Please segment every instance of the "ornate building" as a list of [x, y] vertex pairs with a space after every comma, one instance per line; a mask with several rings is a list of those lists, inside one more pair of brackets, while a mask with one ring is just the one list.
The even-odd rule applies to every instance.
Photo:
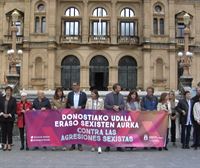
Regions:
[[200, 0], [0, 0], [0, 82], [4, 84], [6, 74], [8, 73], [9, 67], [7, 55], [7, 51], [11, 46], [12, 42], [11, 29], [12, 23], [11, 14], [16, 9], [20, 15], [16, 24], [18, 28], [17, 35], [17, 48], [23, 50], [23, 55], [21, 59], [21, 63], [17, 67], [20, 74], [20, 84], [22, 88], [29, 89], [53, 89], [59, 85], [69, 90], [72, 81], [80, 81], [81, 87], [87, 89], [94, 86], [101, 90], [109, 90], [113, 83], [119, 82], [122, 86], [124, 90], [136, 88], [145, 88], [148, 86], [153, 86], [159, 90], [176, 89], [178, 84], [178, 78], [180, 75], [178, 68], [177, 53], [184, 49], [184, 31], [183, 14], [188, 13], [191, 19], [190, 26], [189, 48], [193, 53], [193, 60], [191, 69], [191, 73], [193, 77], [193, 87], [200, 81], [200, 47], [200, 24], [199, 20], [200, 14]]

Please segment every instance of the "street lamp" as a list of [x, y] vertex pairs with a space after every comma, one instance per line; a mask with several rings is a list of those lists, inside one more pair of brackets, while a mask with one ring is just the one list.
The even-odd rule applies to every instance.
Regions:
[[18, 84], [19, 80], [19, 74], [17, 72], [16, 65], [20, 63], [21, 57], [23, 55], [23, 51], [22, 50], [18, 50], [17, 52], [16, 45], [16, 37], [18, 29], [16, 25], [16, 21], [17, 22], [20, 15], [18, 11], [16, 10], [11, 14], [12, 20], [12, 25], [11, 29], [12, 35], [12, 48], [7, 51], [7, 54], [9, 62], [9, 74], [7, 76], [7, 80], [9, 84]]
[[190, 30], [189, 26], [190, 22], [190, 15], [186, 13], [183, 17], [184, 25], [185, 25], [184, 34], [184, 52], [178, 52], [178, 59], [180, 63], [180, 67], [183, 68], [183, 73], [181, 77], [180, 75], [180, 82], [183, 88], [184, 87], [191, 87], [192, 85], [192, 81], [193, 79], [190, 73], [190, 68], [191, 66], [193, 53], [189, 51], [189, 40]]

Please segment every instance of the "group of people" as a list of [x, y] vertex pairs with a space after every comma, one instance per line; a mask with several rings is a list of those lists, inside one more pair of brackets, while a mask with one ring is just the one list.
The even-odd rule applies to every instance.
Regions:
[[[189, 144], [190, 140], [191, 128], [194, 127], [193, 135], [194, 149], [198, 148], [200, 144], [200, 87], [197, 87], [197, 95], [191, 99], [191, 93], [187, 90], [184, 94], [184, 98], [178, 101], [176, 98], [174, 91], [166, 92], [162, 93], [159, 100], [154, 94], [154, 88], [149, 86], [146, 90], [148, 94], [140, 99], [136, 90], [130, 91], [125, 102], [124, 96], [120, 92], [122, 87], [117, 83], [113, 85], [113, 91], [106, 95], [105, 99], [100, 98], [99, 95], [98, 90], [95, 89], [91, 90], [91, 95], [88, 99], [85, 92], [81, 91], [79, 83], [75, 82], [72, 85], [72, 91], [68, 93], [66, 98], [62, 88], [57, 88], [53, 98], [51, 101], [45, 97], [44, 91], [38, 91], [36, 100], [35, 98], [32, 103], [27, 100], [27, 93], [23, 92], [21, 94], [21, 99], [18, 103], [12, 95], [13, 89], [9, 86], [5, 88], [5, 96], [1, 96], [0, 101], [0, 119], [2, 136], [1, 141], [3, 151], [12, 151], [12, 135], [15, 118], [15, 114], [17, 114], [17, 124], [20, 134], [21, 146], [20, 150], [29, 150], [26, 140], [24, 137], [25, 131], [25, 123], [24, 114], [30, 110], [37, 110], [56, 109], [69, 108], [77, 110], [82, 109], [86, 109], [101, 110], [105, 109], [119, 112], [122, 110], [126, 110], [130, 112], [139, 111], [158, 111], [162, 110], [167, 112], [169, 118], [165, 148], [159, 148], [159, 150], [167, 150], [168, 138], [170, 132], [172, 145], [176, 147], [176, 140], [181, 131], [181, 138], [182, 148], [186, 149], [190, 148]], [[79, 151], [83, 151], [82, 145], [78, 143], [77, 147]], [[76, 145], [74, 143], [69, 150], [76, 150]], [[101, 146], [97, 148], [98, 153], [102, 152]], [[124, 149], [118, 146], [117, 151], [124, 151]], [[110, 147], [105, 147], [106, 152], [110, 151]], [[92, 147], [91, 151], [95, 151], [95, 147]], [[65, 146], [61, 149], [66, 150]], [[52, 150], [57, 149], [53, 147]], [[35, 149], [39, 149], [36, 146]]]

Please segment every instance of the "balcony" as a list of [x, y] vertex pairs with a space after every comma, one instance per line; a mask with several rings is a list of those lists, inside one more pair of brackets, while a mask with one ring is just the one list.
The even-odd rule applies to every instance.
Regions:
[[[6, 44], [11, 44], [12, 42], [12, 35], [4, 35], [3, 43]], [[18, 44], [22, 44], [23, 42], [23, 37], [24, 39], [23, 35], [17, 35], [16, 38], [16, 43]]]
[[64, 35], [62, 36], [61, 37], [61, 43], [65, 43], [63, 44], [68, 43], [70, 44], [71, 43], [75, 44], [73, 43], [77, 44], [81, 43], [81, 36], [79, 35]]
[[[184, 37], [176, 37], [176, 44], [182, 46], [184, 45], [185, 41]], [[195, 45], [195, 42], [194, 37], [189, 37], [189, 45]]]
[[135, 45], [139, 44], [139, 37], [137, 36], [118, 36], [118, 43], [124, 45]]
[[110, 42], [110, 36], [105, 36], [107, 35], [103, 36], [105, 35], [91, 35], [89, 38], [89, 43], [93, 43], [97, 44], [101, 43], [99, 44], [109, 44]]

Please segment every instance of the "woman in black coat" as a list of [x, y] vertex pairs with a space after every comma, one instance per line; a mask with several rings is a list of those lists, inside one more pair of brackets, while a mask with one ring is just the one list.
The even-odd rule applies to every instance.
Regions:
[[16, 100], [12, 95], [13, 90], [12, 87], [9, 86], [5, 88], [5, 92], [6, 94], [5, 96], [1, 98], [0, 103], [0, 117], [2, 129], [2, 136], [3, 150], [5, 151], [7, 150], [11, 151], [12, 138], [13, 126], [15, 118], [16, 108]]

